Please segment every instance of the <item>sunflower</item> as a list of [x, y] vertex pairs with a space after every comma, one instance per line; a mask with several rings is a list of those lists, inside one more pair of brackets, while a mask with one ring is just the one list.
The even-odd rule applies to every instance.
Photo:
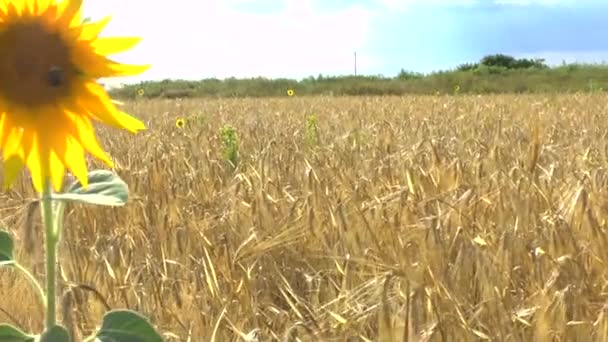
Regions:
[[142, 96], [146, 93], [145, 92], [143, 88], [139, 88], [137, 91], [137, 95], [141, 97]]
[[185, 119], [181, 118], [180, 118], [176, 120], [175, 125], [178, 128], [183, 128], [185, 125]]
[[149, 65], [124, 65], [110, 60], [105, 56], [132, 49], [141, 38], [129, 37], [98, 37], [110, 18], [95, 22], [83, 22], [81, 5], [83, 0], [65, 0], [59, 3], [55, 0], [0, 0], [0, 102], [0, 147], [4, 164], [4, 183], [7, 188], [15, 181], [20, 171], [26, 166], [30, 171], [34, 187], [40, 193], [48, 183], [57, 191], [61, 190], [66, 168], [85, 186], [89, 185], [85, 151], [112, 167], [113, 163], [98, 143], [92, 124], [93, 120], [133, 132], [146, 129], [143, 123], [118, 109], [97, 80], [101, 78], [135, 75], [148, 69]]
[[290, 97], [294, 95], [294, 90], [292, 89], [288, 89], [287, 91], [287, 95], [290, 96]]

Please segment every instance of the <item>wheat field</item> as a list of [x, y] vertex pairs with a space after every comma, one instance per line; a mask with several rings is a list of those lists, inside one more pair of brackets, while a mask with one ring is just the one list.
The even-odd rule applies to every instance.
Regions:
[[[64, 310], [58, 316], [83, 336], [95, 328], [106, 308], [132, 308], [151, 318], [168, 341], [608, 341], [608, 171], [608, 97], [600, 94], [562, 95], [426, 96], [402, 97], [328, 97], [256, 99], [140, 100], [125, 103], [125, 110], [145, 121], [149, 129], [137, 135], [100, 127], [100, 141], [116, 162], [116, 171], [131, 187], [128, 206], [114, 209], [72, 204], [66, 214], [64, 237], [60, 251]], [[34, 193], [25, 173], [18, 184], [3, 194], [0, 215], [3, 225], [17, 237], [17, 258], [43, 278], [42, 252], [32, 240], [42, 239]], [[2, 271], [0, 281], [0, 321], [14, 323], [26, 330], [39, 330], [44, 325], [39, 303], [23, 277], [9, 269]], [[219, 129], [231, 125], [238, 136], [238, 159], [236, 167], [226, 160]], [[186, 118], [185, 128], [174, 126], [177, 118]]]

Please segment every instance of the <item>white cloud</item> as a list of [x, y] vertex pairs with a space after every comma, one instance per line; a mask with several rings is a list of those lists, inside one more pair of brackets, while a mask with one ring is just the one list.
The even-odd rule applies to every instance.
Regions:
[[[167, 2], [143, 0], [116, 0], [94, 1], [90, 0], [85, 3], [85, 14], [97, 19], [113, 13], [113, 19], [104, 32], [105, 36], [124, 35], [143, 36], [144, 40], [132, 50], [114, 57], [117, 61], [128, 63], [150, 63], [153, 67], [144, 75], [116, 82], [131, 82], [143, 79], [223, 77], [253, 77], [257, 76], [276, 77], [302, 77], [321, 73], [328, 74], [351, 73], [353, 68], [353, 51], [363, 50], [367, 41], [372, 13], [362, 7], [354, 6], [338, 10], [318, 10], [311, 0], [289, 0], [281, 2], [282, 7], [267, 14], [239, 11], [237, 8], [253, 0], [209, 0], [205, 1], [189, 0], [174, 0], [171, 4]], [[362, 72], [378, 63], [373, 56], [361, 52], [358, 57], [358, 69]], [[278, 0], [265, 0], [261, 2], [280, 4]]]
[[402, 11], [409, 9], [416, 6], [468, 6], [477, 5], [483, 2], [480, 0], [375, 0], [374, 4], [375, 3], [379, 4], [379, 5], [391, 10]]

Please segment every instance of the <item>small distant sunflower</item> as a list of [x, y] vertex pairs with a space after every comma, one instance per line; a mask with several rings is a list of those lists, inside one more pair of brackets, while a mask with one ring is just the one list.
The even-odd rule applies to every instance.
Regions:
[[294, 90], [292, 89], [288, 89], [287, 91], [287, 95], [290, 96], [290, 97], [294, 95]]
[[82, 22], [82, 0], [0, 0], [0, 92], [0, 147], [4, 164], [4, 183], [7, 188], [15, 181], [20, 171], [25, 167], [29, 168], [35, 190], [41, 193], [48, 181], [57, 192], [62, 188], [66, 167], [84, 186], [88, 186], [88, 172], [85, 157], [85, 150], [112, 167], [112, 162], [97, 141], [92, 120], [133, 132], [146, 129], [143, 123], [118, 109], [97, 80], [103, 78], [126, 76], [138, 74], [148, 69], [147, 65], [125, 65], [110, 60], [106, 56], [132, 49], [141, 38], [129, 37], [98, 37], [110, 18], [95, 22]]
[[141, 97], [142, 96], [146, 93], [145, 92], [143, 88], [139, 88], [137, 91], [137, 95]]
[[180, 118], [176, 120], [175, 125], [177, 128], [181, 128], [185, 127], [186, 121], [185, 123], [185, 119], [181, 118]]

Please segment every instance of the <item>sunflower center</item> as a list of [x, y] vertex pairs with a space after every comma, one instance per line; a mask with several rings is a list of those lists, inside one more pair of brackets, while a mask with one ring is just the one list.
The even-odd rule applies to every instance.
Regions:
[[71, 90], [70, 84], [77, 74], [71, 62], [69, 46], [65, 43], [60, 34], [51, 30], [34, 18], [34, 19], [7, 24], [3, 27], [0, 23], [0, 99], [12, 104], [33, 108], [54, 104], [64, 97], [69, 95]]

